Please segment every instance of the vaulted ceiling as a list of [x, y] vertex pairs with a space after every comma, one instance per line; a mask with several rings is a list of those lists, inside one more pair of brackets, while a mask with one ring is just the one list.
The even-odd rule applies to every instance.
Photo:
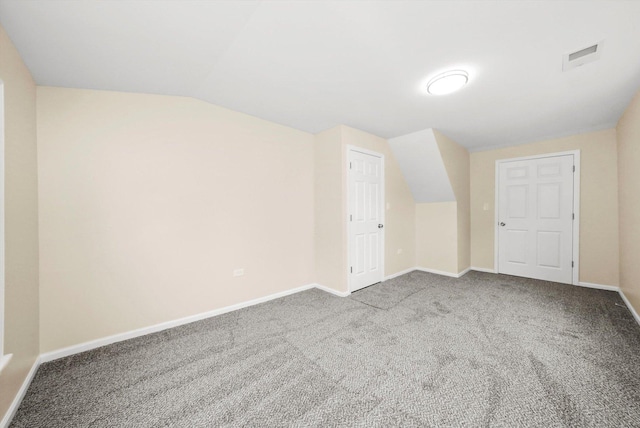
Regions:
[[[515, 144], [614, 126], [635, 91], [640, 87], [640, 2], [622, 1], [313, 1], [120, 1], [0, 0], [0, 22], [16, 45], [38, 84], [43, 85], [189, 96], [313, 133], [344, 123], [389, 139], [426, 128], [436, 128], [471, 150]], [[449, 68], [464, 68], [470, 73], [470, 82], [462, 91], [446, 96], [428, 96], [423, 87], [429, 77]], [[562, 55], [604, 41], [601, 59], [563, 73]]]

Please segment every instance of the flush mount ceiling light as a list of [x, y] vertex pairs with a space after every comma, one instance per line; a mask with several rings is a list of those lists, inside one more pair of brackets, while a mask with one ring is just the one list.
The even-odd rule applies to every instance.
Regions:
[[457, 91], [467, 84], [468, 80], [468, 72], [461, 70], [451, 70], [437, 75], [430, 80], [427, 84], [427, 90], [430, 95], [445, 95]]

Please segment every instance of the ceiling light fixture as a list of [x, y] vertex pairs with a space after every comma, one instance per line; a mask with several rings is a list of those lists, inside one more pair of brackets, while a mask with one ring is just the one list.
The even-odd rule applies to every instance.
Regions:
[[468, 72], [461, 70], [451, 70], [437, 75], [430, 80], [427, 84], [427, 90], [430, 95], [445, 95], [456, 91], [460, 89], [468, 83]]

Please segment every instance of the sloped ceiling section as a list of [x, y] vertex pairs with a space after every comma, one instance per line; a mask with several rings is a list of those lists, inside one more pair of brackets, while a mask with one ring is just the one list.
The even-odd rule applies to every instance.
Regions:
[[[437, 129], [470, 151], [542, 140], [614, 126], [640, 85], [640, 1], [345, 1], [281, 1], [125, 0], [121, 1], [33, 0], [0, 0], [0, 20], [39, 85], [188, 96], [315, 134], [343, 123], [387, 139], [428, 128]], [[463, 90], [445, 97], [428, 96], [425, 83], [438, 72], [461, 67], [469, 72], [470, 82]], [[562, 72], [563, 56], [603, 41], [600, 60]]]
[[403, 175], [409, 186], [416, 203], [428, 203], [454, 201], [456, 200], [433, 130], [429, 128], [421, 131], [390, 139], [389, 143], [402, 171]]

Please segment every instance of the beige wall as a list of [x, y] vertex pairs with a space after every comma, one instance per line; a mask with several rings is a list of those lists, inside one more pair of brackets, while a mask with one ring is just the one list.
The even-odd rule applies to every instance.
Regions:
[[36, 152], [36, 87], [28, 70], [3, 29], [0, 26], [0, 79], [4, 82], [5, 142], [5, 276], [5, 315], [4, 319], [5, 353], [13, 353], [13, 359], [0, 375], [0, 419], [2, 419], [38, 355], [39, 314], [38, 279], [37, 157]]
[[342, 190], [343, 182], [343, 170], [346, 165], [343, 152], [342, 135], [342, 127], [338, 126], [315, 135], [314, 152], [315, 180], [315, 267], [317, 283], [341, 291], [347, 292], [347, 260], [346, 247], [343, 241], [346, 237], [345, 213], [346, 207]]
[[388, 142], [384, 139], [356, 129], [345, 126], [339, 126], [316, 135], [315, 159], [316, 189], [316, 262], [318, 283], [343, 292], [348, 291], [347, 267], [347, 227], [346, 223], [347, 203], [347, 180], [346, 161], [348, 145], [356, 146], [383, 154], [385, 158], [385, 195], [386, 201], [385, 224], [385, 275], [387, 276], [415, 266], [415, 228], [414, 201], [409, 188], [391, 151]]
[[416, 229], [416, 263], [418, 267], [455, 274], [459, 273], [458, 262], [458, 235], [457, 212], [457, 202], [423, 203], [415, 205]]
[[466, 149], [436, 130], [433, 131], [450, 181], [456, 198], [457, 208], [456, 212], [457, 220], [457, 268], [452, 272], [457, 273], [461, 272], [470, 267], [470, 157], [469, 153]]
[[[489, 269], [494, 269], [494, 229], [495, 223], [494, 204], [495, 182], [495, 160], [580, 149], [581, 153], [580, 260], [579, 281], [614, 286], [619, 285], [618, 230], [618, 191], [616, 133], [615, 129], [606, 130], [490, 151], [471, 153], [471, 266]], [[483, 210], [483, 204], [488, 204], [488, 210]]]
[[617, 124], [618, 157], [619, 205], [620, 264], [620, 285], [623, 291], [637, 312], [640, 313], [640, 265], [638, 261], [640, 253], [640, 91], [634, 98]]
[[[38, 87], [38, 148], [40, 195], [41, 353], [95, 339], [207, 311], [309, 284], [314, 282], [313, 238], [314, 218], [313, 135], [189, 98], [43, 87]], [[232, 277], [232, 270], [244, 267], [245, 276]]]

